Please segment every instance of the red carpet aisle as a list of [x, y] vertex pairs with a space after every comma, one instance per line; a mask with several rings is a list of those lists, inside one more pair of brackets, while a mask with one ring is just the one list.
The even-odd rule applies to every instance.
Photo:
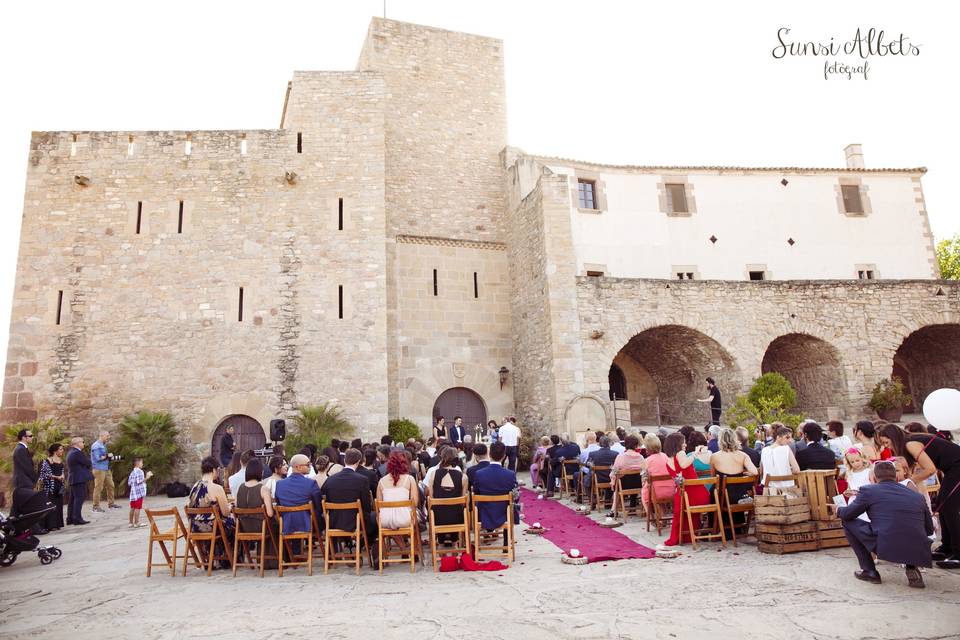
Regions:
[[613, 529], [602, 527], [587, 516], [577, 514], [572, 510], [556, 501], [550, 500], [538, 500], [535, 492], [521, 487], [520, 498], [524, 522], [529, 526], [538, 521], [546, 530], [543, 536], [565, 552], [572, 548], [577, 549], [592, 562], [637, 558], [645, 559], [655, 557], [655, 550], [639, 544]]

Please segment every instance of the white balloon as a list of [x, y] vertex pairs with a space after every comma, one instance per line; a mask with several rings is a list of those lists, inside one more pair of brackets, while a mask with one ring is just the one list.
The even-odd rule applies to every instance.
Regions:
[[934, 391], [927, 396], [923, 405], [923, 414], [928, 423], [942, 430], [960, 429], [960, 389], [943, 388]]

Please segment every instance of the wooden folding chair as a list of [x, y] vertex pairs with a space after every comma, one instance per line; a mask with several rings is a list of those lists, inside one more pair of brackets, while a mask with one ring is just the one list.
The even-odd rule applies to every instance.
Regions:
[[[149, 522], [150, 530], [146, 576], [151, 577], [153, 566], [168, 566], [171, 576], [176, 576], [176, 562], [182, 556], [185, 562], [190, 548], [185, 544], [183, 548], [184, 556], [177, 555], [178, 543], [181, 539], [186, 541], [187, 531], [176, 507], [166, 509], [149, 509], [143, 510]], [[155, 543], [159, 545], [161, 551], [166, 561], [165, 563], [152, 563], [153, 549]], [[157, 520], [158, 518], [172, 518], [171, 528], [161, 527]], [[172, 543], [172, 550], [167, 550], [166, 543]]]
[[[614, 515], [620, 515], [624, 523], [627, 523], [629, 515], [638, 516], [642, 516], [644, 512], [644, 508], [642, 502], [642, 471], [638, 470], [631, 470], [627, 471], [621, 471], [616, 474], [613, 504]], [[629, 506], [625, 498], [631, 497], [636, 495], [636, 505]], [[629, 480], [627, 483], [628, 487], [624, 488], [623, 483], [624, 477]], [[629, 486], [636, 482], [636, 487]]]
[[[460, 497], [450, 498], [438, 498], [428, 497], [429, 532], [432, 560], [435, 573], [439, 570], [439, 556], [437, 538], [441, 535], [454, 534], [458, 535], [458, 542], [445, 552], [455, 554], [469, 552], [470, 537], [468, 503], [468, 497], [465, 495]], [[462, 523], [442, 525], [436, 523], [434, 508], [443, 506], [462, 506]]]
[[[313, 561], [313, 528], [315, 522], [313, 504], [308, 502], [302, 505], [290, 507], [280, 506], [274, 507], [279, 519], [278, 568], [278, 576], [282, 577], [285, 568], [293, 568], [306, 565], [308, 571], [308, 575], [312, 577]], [[283, 515], [305, 511], [310, 513], [310, 531], [284, 533]], [[300, 541], [301, 545], [306, 542], [306, 554], [294, 554], [292, 541]], [[291, 558], [288, 562], [284, 560], [285, 553]]]
[[[672, 484], [674, 480], [673, 476], [667, 475], [648, 476], [648, 496], [649, 500], [646, 506], [647, 512], [647, 531], [650, 531], [651, 519], [657, 528], [658, 537], [662, 535], [662, 529], [669, 520], [676, 516], [673, 514], [674, 494], [667, 496], [659, 496], [656, 488], [659, 481], [668, 481]], [[666, 512], [670, 512], [670, 518], [664, 516]]]
[[[497, 558], [508, 557], [511, 563], [515, 560], [514, 527], [514, 510], [512, 493], [498, 495], [473, 495], [472, 503], [473, 541], [474, 560], [479, 560], [483, 556]], [[481, 530], [481, 525], [478, 506], [479, 503], [506, 503], [506, 519], [503, 525], [491, 530]], [[482, 538], [489, 537], [501, 540], [505, 534], [507, 540], [506, 544], [493, 545], [484, 543]]]
[[[342, 564], [354, 564], [356, 575], [359, 575], [364, 550], [369, 551], [362, 509], [362, 504], [360, 500], [347, 503], [334, 503], [323, 500], [323, 507], [325, 522], [324, 555], [324, 574], [328, 573], [329, 565]], [[348, 511], [353, 510], [356, 518], [354, 529], [350, 530], [336, 529], [332, 528], [330, 520], [331, 512], [336, 511]], [[353, 549], [351, 553], [336, 549], [335, 540], [347, 540], [352, 542]], [[368, 556], [369, 565], [373, 567], [372, 558]]]
[[[610, 465], [597, 465], [590, 468], [591, 489], [590, 508], [607, 509], [612, 509], [614, 500], [613, 487], [609, 474], [612, 468]], [[607, 478], [607, 482], [600, 482], [598, 473], [604, 473]]]
[[580, 468], [580, 462], [578, 457], [573, 459], [565, 459], [560, 462], [561, 468], [559, 497], [562, 499], [565, 493], [579, 500], [580, 491], [578, 485], [578, 478], [576, 474]]
[[[718, 481], [718, 476], [712, 476], [705, 478], [699, 478], [695, 480], [685, 479], [681, 487], [683, 506], [686, 513], [686, 519], [689, 527], [692, 544], [695, 550], [699, 548], [697, 540], [711, 540], [719, 538], [722, 542], [722, 546], [726, 549], [726, 539], [724, 529], [722, 525], [722, 514], [718, 502], [714, 501], [705, 505], [691, 505], [688, 491], [691, 487], [711, 485], [716, 485]], [[698, 527], [693, 527], [693, 515], [706, 514], [713, 514], [714, 526], [710, 528]], [[680, 538], [682, 541], [682, 519], [679, 531]], [[715, 530], [711, 533], [703, 533], [711, 529]]]
[[[726, 514], [734, 547], [738, 546], [736, 534], [736, 526], [733, 519], [733, 513], [745, 513], [745, 536], [750, 536], [750, 527], [754, 510], [753, 498], [755, 497], [755, 490], [757, 479], [756, 475], [748, 476], [724, 476], [719, 487], [718, 500], [722, 505], [722, 509]], [[732, 503], [730, 499], [729, 486], [748, 485], [749, 489], [745, 496], [751, 497], [751, 501], [747, 503]]]
[[[387, 501], [375, 500], [378, 526], [378, 570], [381, 575], [385, 564], [409, 562], [411, 574], [415, 572], [415, 565], [417, 556], [423, 561], [423, 556], [415, 504], [413, 500], [399, 501]], [[385, 528], [381, 520], [381, 510], [387, 508], [409, 508], [410, 518], [409, 525], [405, 527], [390, 529]], [[399, 543], [396, 549], [390, 549], [390, 541]]]
[[[212, 507], [196, 508], [185, 507], [184, 512], [187, 518], [186, 531], [186, 542], [197, 568], [202, 568], [201, 559], [207, 563], [207, 575], [211, 576], [214, 560], [229, 560], [229, 554], [230, 544], [218, 508]], [[201, 516], [211, 516], [211, 531], [207, 532], [193, 531], [194, 520]], [[182, 572], [182, 576], [186, 575], [188, 561], [185, 555]], [[197, 543], [208, 543], [206, 557], [203, 548]], [[217, 546], [218, 541], [222, 546], [222, 551], [218, 552]]]
[[[267, 557], [266, 552], [269, 540], [276, 547], [273, 531], [269, 527], [270, 519], [263, 505], [255, 508], [234, 508], [233, 512], [237, 525], [234, 537], [232, 561], [233, 576], [236, 576], [238, 567], [258, 568], [260, 577], [264, 577], [265, 561]], [[261, 522], [260, 531], [252, 532], [241, 532], [241, 521], [242, 517], [259, 517]], [[243, 550], [243, 557], [248, 559], [244, 562], [238, 561], [241, 546]], [[257, 552], [256, 556], [251, 550], [252, 543], [256, 543]]]

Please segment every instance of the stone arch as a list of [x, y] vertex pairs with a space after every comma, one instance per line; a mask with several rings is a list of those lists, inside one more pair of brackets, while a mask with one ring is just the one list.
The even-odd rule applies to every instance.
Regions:
[[822, 420], [839, 417], [843, 413], [847, 394], [844, 366], [839, 350], [826, 340], [807, 333], [788, 333], [771, 340], [764, 353], [761, 365], [761, 373], [777, 372], [784, 375], [797, 392], [797, 409], [805, 414], [818, 417]]
[[235, 427], [234, 440], [237, 452], [241, 452], [247, 449], [262, 449], [267, 441], [267, 435], [262, 424], [250, 416], [242, 414], [231, 414], [222, 418], [213, 432], [210, 443], [212, 456], [220, 461], [220, 442], [229, 424]]
[[[655, 397], [645, 399], [649, 406], [641, 411], [653, 413], [649, 422], [654, 425], [659, 410], [659, 421], [666, 424], [705, 423], [709, 422], [709, 408], [695, 400], [706, 395], [705, 378], [709, 376], [715, 378], [728, 406], [742, 387], [742, 373], [736, 359], [715, 339], [706, 333], [685, 325], [666, 324], [647, 328], [629, 338], [611, 358], [610, 362], [616, 360], [627, 375], [629, 385], [631, 364], [643, 370], [654, 383]], [[631, 417], [633, 421], [635, 412], [635, 398], [631, 398]]]
[[594, 431], [598, 429], [608, 430], [610, 424], [609, 411], [609, 404], [599, 397], [592, 394], [581, 394], [571, 399], [567, 404], [564, 411], [564, 423], [567, 433], [572, 437], [578, 432], [583, 432], [589, 430]]
[[926, 325], [915, 330], [905, 337], [895, 353], [891, 365], [891, 373], [906, 373], [905, 383], [908, 387], [913, 398], [913, 405], [918, 410], [922, 407], [923, 401], [930, 392], [942, 387], [960, 388], [960, 324], [956, 323]]
[[472, 434], [476, 424], [482, 425], [485, 429], [487, 421], [487, 409], [482, 397], [474, 391], [466, 387], [453, 387], [442, 392], [435, 401], [432, 413], [432, 420], [431, 425], [436, 423], [437, 418], [443, 415], [448, 426], [453, 425], [455, 416], [460, 416], [463, 420], [463, 427], [466, 434]]
[[419, 425], [424, 436], [429, 436], [432, 431], [433, 409], [436, 400], [445, 390], [456, 387], [465, 387], [479, 395], [485, 405], [488, 419], [495, 419], [499, 422], [514, 412], [512, 384], [508, 380], [501, 388], [499, 368], [468, 363], [441, 363], [417, 370], [416, 374], [401, 381], [399, 417], [407, 418]]
[[629, 398], [625, 373], [616, 361], [610, 367], [608, 376], [609, 388], [609, 394], [610, 400], [628, 400]]
[[271, 419], [284, 416], [278, 414], [273, 408], [276, 400], [276, 395], [265, 393], [226, 393], [216, 395], [207, 402], [196, 421], [191, 425], [190, 436], [195, 448], [198, 459], [211, 454], [211, 445], [214, 432], [220, 425], [224, 416], [239, 415], [245, 415], [251, 417], [261, 425], [268, 425]]

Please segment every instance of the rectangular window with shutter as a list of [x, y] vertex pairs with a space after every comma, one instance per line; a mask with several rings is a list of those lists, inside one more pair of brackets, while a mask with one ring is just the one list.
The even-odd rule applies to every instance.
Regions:
[[665, 186], [667, 201], [667, 209], [672, 213], [689, 213], [686, 196], [685, 185], [681, 183], [667, 183]]
[[860, 214], [864, 213], [863, 203], [861, 197], [860, 189], [858, 185], [841, 185], [841, 189], [844, 207], [845, 212]]

